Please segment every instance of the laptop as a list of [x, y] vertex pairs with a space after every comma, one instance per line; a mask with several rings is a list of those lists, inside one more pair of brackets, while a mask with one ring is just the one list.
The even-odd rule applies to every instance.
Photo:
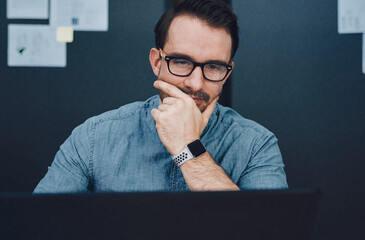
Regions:
[[258, 239], [287, 239], [306, 240], [311, 239], [319, 192], [312, 189], [305, 190], [250, 191], [228, 192], [159, 192], [125, 193], [81, 194], [61, 194], [43, 195], [21, 194], [0, 194], [0, 239], [104, 239], [142, 239], [175, 240], [207, 239], [211, 240]]

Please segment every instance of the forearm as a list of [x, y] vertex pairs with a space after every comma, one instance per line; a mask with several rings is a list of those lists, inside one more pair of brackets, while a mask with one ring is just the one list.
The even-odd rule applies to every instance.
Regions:
[[191, 191], [230, 191], [239, 190], [239, 187], [235, 184], [231, 180], [220, 166], [216, 164], [208, 152], [207, 152], [196, 158], [183, 163], [180, 167], [186, 182]]
[[[199, 139], [208, 122], [218, 100], [219, 96], [214, 97], [211, 101], [207, 103], [202, 113], [195, 101], [188, 95], [183, 92], [179, 88], [164, 81], [158, 80], [154, 84], [154, 86], [165, 93], [168, 97], [161, 99], [158, 109], [151, 109], [151, 115], [156, 123], [156, 128], [161, 141], [171, 155], [174, 156], [180, 152], [186, 146], [195, 140]], [[234, 184], [221, 167], [217, 165], [210, 155], [207, 152], [199, 156], [182, 164], [180, 167], [186, 182], [190, 190], [197, 191], [230, 190], [239, 190], [239, 188]]]

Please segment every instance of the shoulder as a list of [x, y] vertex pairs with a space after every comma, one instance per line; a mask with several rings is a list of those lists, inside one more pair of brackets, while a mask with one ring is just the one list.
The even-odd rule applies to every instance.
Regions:
[[221, 106], [223, 105], [217, 104], [216, 110], [213, 113], [217, 119], [217, 120], [224, 129], [230, 129], [234, 128], [235, 132], [240, 134], [245, 133], [246, 137], [247, 137], [248, 132], [250, 135], [261, 136], [272, 136], [273, 134], [272, 132], [267, 129], [267, 128], [256, 122], [252, 120], [246, 118], [242, 116], [234, 110], [232, 108]]
[[251, 158], [266, 146], [271, 145], [277, 145], [278, 140], [272, 132], [260, 124], [252, 120], [245, 118], [234, 110], [230, 108], [219, 105], [218, 104], [213, 113], [215, 115], [210, 119], [211, 123], [207, 133], [207, 137], [212, 139], [217, 139], [218, 143], [214, 140], [211, 142], [217, 144], [221, 141], [224, 148], [231, 149], [241, 153], [243, 152]]
[[90, 134], [95, 131], [95, 128], [99, 126], [112, 126], [115, 122], [121, 123], [126, 122], [133, 123], [137, 119], [150, 119], [145, 117], [150, 114], [150, 109], [158, 107], [158, 103], [159, 99], [158, 94], [144, 101], [138, 101], [124, 105], [117, 109], [111, 110], [95, 116], [88, 118], [85, 122], [78, 126], [73, 130], [73, 134], [83, 135], [83, 133]]
[[93, 122], [96, 124], [98, 124], [110, 121], [117, 120], [121, 120], [125, 119], [132, 118], [141, 114], [143, 114], [155, 107], [158, 107], [158, 102], [159, 98], [158, 95], [156, 95], [144, 101], [138, 101], [121, 106], [120, 108], [108, 111], [96, 116], [89, 119], [88, 120]]

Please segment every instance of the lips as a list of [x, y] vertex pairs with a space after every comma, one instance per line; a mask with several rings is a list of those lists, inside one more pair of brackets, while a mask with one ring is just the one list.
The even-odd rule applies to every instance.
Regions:
[[193, 100], [194, 100], [196, 104], [200, 104], [203, 100], [198, 98], [193, 98]]

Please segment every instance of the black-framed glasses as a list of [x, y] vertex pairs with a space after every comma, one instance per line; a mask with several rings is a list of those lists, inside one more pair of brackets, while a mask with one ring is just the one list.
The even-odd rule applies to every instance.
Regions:
[[200, 63], [187, 59], [183, 57], [173, 56], [166, 56], [162, 49], [159, 49], [161, 57], [162, 57], [166, 60], [169, 72], [175, 76], [186, 77], [190, 75], [198, 65], [201, 69], [204, 78], [210, 81], [217, 82], [223, 81], [232, 69], [232, 65], [215, 62]]

